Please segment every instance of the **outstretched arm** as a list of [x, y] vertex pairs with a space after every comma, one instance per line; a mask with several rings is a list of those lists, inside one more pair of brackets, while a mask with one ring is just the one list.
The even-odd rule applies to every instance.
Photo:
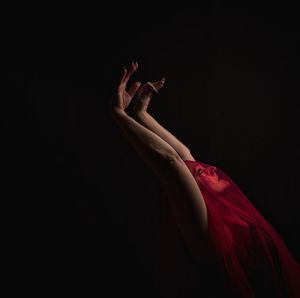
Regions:
[[124, 112], [138, 88], [139, 84], [138, 81], [132, 85], [127, 93], [126, 86], [131, 74], [136, 70], [138, 64], [132, 64], [129, 72], [125, 68], [111, 100], [111, 114], [131, 144], [145, 162], [157, 175], [163, 186], [168, 196], [171, 207], [173, 208], [179, 230], [183, 238], [191, 252], [194, 256], [202, 260], [212, 256], [212, 251], [207, 239], [207, 209], [201, 192], [194, 178], [189, 170], [174, 148], [153, 132], [139, 123]]
[[182, 159], [187, 160], [195, 160], [190, 151], [188, 147], [185, 145], [169, 131], [165, 128], [155, 119], [149, 114], [148, 110], [148, 106], [152, 97], [153, 93], [157, 93], [159, 89], [161, 89], [165, 82], [164, 77], [162, 80], [155, 82], [148, 82], [141, 86], [135, 97], [134, 101], [134, 110], [133, 108], [134, 117], [137, 121], [152, 131], [159, 136], [169, 144], [179, 155]]

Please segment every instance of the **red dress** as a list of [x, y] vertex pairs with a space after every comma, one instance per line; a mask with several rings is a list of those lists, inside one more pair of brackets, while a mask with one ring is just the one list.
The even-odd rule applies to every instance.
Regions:
[[206, 204], [208, 216], [208, 225], [209, 237], [217, 252], [220, 259], [219, 264], [227, 277], [231, 288], [236, 297], [256, 297], [279, 297], [300, 298], [300, 267], [289, 251], [282, 238], [278, 233], [261, 215], [233, 181], [221, 170], [216, 167], [196, 161], [184, 160], [187, 166], [195, 178], [204, 198]]

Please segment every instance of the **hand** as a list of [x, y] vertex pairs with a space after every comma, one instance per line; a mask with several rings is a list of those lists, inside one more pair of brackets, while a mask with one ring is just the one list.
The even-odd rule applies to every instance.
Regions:
[[159, 89], [161, 89], [163, 86], [165, 82], [165, 78], [163, 78], [159, 81], [153, 82], [148, 82], [141, 86], [136, 94], [135, 99], [134, 108], [134, 112], [137, 113], [142, 112], [146, 112], [151, 98], [153, 94], [153, 92], [157, 93]]
[[138, 68], [138, 63], [136, 62], [132, 62], [130, 66], [129, 70], [128, 70], [124, 67], [120, 78], [114, 90], [111, 102], [111, 109], [114, 110], [121, 110], [123, 111], [127, 108], [136, 92], [140, 87], [141, 83], [139, 82], [134, 82], [131, 86], [127, 92], [126, 90], [127, 84], [131, 76]]

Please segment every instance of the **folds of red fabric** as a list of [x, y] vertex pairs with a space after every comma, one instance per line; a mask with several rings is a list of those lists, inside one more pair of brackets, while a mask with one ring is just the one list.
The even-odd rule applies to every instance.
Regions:
[[208, 229], [210, 240], [218, 253], [219, 257], [219, 264], [225, 272], [231, 285], [236, 297], [279, 297], [300, 298], [300, 267], [288, 249], [282, 238], [274, 228], [266, 221], [236, 184], [220, 168], [196, 161], [186, 160], [184, 161], [196, 180], [201, 191], [206, 204], [208, 215]]

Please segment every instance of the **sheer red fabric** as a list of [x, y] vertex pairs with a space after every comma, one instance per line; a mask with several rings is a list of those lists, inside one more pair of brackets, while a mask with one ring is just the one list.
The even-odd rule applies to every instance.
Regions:
[[207, 207], [208, 217], [208, 228], [210, 240], [217, 252], [220, 259], [219, 263], [228, 278], [236, 297], [281, 297], [300, 298], [300, 267], [296, 260], [291, 254], [279, 233], [270, 225], [257, 210], [240, 189], [220, 168], [200, 162], [189, 160], [184, 160], [187, 166], [195, 178], [203, 195]]

